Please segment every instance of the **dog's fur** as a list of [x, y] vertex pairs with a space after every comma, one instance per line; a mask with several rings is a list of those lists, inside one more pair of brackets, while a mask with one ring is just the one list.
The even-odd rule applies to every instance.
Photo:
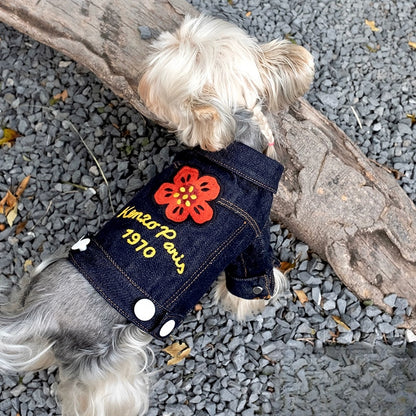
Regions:
[[[311, 55], [303, 48], [286, 41], [260, 44], [234, 25], [214, 18], [187, 18], [176, 33], [163, 33], [153, 46], [153, 50], [140, 83], [139, 92], [146, 105], [159, 119], [177, 132], [179, 137], [185, 144], [215, 151], [226, 147], [233, 140], [239, 140], [275, 158], [273, 135], [262, 110], [280, 110], [306, 92], [313, 77], [313, 64]], [[58, 392], [64, 416], [133, 416], [144, 414], [148, 408], [149, 380], [148, 369], [152, 361], [152, 352], [148, 345], [152, 337], [129, 323], [106, 302], [65, 258], [55, 256], [40, 265], [32, 279], [24, 286], [16, 300], [3, 307], [0, 319], [0, 372], [8, 372], [37, 370], [55, 364], [59, 366], [60, 381]], [[215, 299], [242, 319], [248, 315], [262, 310], [268, 301], [239, 299], [229, 293], [222, 275], [215, 291]], [[286, 281], [281, 273], [275, 269], [276, 295], [286, 289]]]

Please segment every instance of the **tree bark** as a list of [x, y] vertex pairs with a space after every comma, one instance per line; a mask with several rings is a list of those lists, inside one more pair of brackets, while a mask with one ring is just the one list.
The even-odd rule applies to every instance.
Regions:
[[[416, 307], [416, 210], [414, 204], [406, 195], [392, 175], [368, 160], [343, 132], [303, 100], [299, 100], [289, 111], [275, 116], [275, 132], [279, 140], [278, 153], [286, 169], [273, 205], [272, 217], [309, 245], [312, 250], [329, 262], [342, 281], [362, 299], [371, 299], [379, 306], [389, 311], [383, 300], [384, 295], [394, 293], [406, 298], [411, 306]], [[135, 1], [131, 0], [3, 0], [0, 4], [0, 20], [35, 39], [63, 53], [88, 68], [118, 95], [122, 97], [146, 117], [152, 118], [152, 114], [144, 107], [137, 93], [137, 87], [151, 39], [164, 30], [174, 30], [181, 22], [185, 14], [198, 15], [197, 11], [183, 0]], [[151, 36], [148, 40], [139, 29], [142, 25], [151, 29]], [[411, 329], [416, 329], [416, 320], [414, 315], [406, 322]]]
[[[300, 100], [286, 113], [275, 117], [276, 130], [279, 140], [278, 153], [286, 171], [272, 206], [272, 218], [287, 228], [330, 264], [341, 280], [363, 300], [370, 299], [377, 305], [390, 312], [390, 308], [383, 301], [384, 296], [394, 293], [407, 299], [414, 309], [416, 302], [416, 209], [414, 203], [409, 199], [392, 174], [365, 157], [356, 145], [334, 124], [313, 108], [304, 100]], [[416, 329], [415, 314], [407, 320], [407, 326]]]
[[[150, 41], [163, 31], [170, 31], [179, 26], [185, 14], [196, 15], [200, 14], [184, 0], [45, 0], [0, 0], [0, 20], [32, 38], [61, 52], [86, 67], [105, 83], [118, 96], [122, 97], [148, 118], [153, 117], [139, 99], [137, 88], [144, 61], [148, 52]], [[143, 40], [139, 29], [142, 25], [151, 28], [152, 38]]]

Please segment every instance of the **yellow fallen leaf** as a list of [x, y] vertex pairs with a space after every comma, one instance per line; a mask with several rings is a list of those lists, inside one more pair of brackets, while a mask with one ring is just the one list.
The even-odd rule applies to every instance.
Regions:
[[18, 210], [18, 205], [16, 204], [8, 213], [6, 216], [7, 221], [10, 227], [12, 227], [13, 224], [15, 219], [16, 219]]
[[408, 45], [414, 49], [416, 49], [416, 42], [409, 41], [408, 44]]
[[11, 144], [16, 138], [21, 136], [18, 132], [12, 129], [6, 128], [4, 128], [3, 131], [3, 138], [0, 139], [0, 145], [7, 144]]
[[280, 264], [279, 270], [283, 273], [285, 274], [294, 269], [296, 265], [295, 263], [286, 262], [282, 261]]
[[343, 322], [339, 316], [333, 315], [332, 318], [336, 323], [344, 328], [349, 331], [351, 330], [348, 325]]
[[416, 125], [416, 115], [414, 114], [407, 114], [406, 117], [410, 119], [411, 125], [412, 127], [415, 123]]
[[249, 11], [246, 13], [246, 17], [250, 17], [252, 13], [253, 12]]
[[298, 298], [301, 303], [303, 304], [307, 302], [308, 302], [308, 297], [303, 290], [294, 290], [294, 291]]
[[162, 350], [163, 351], [169, 354], [169, 355], [173, 358], [168, 361], [167, 365], [175, 365], [182, 361], [184, 359], [190, 354], [191, 350], [192, 349], [186, 345], [188, 344], [181, 342], [174, 342], [174, 343]]
[[380, 29], [376, 27], [375, 22], [376, 21], [370, 21], [366, 19], [365, 22], [366, 25], [369, 26], [372, 31], [376, 32], [380, 31]]

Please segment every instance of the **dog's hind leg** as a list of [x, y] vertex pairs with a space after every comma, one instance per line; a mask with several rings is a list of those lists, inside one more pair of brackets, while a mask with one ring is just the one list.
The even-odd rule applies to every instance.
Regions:
[[151, 339], [149, 335], [142, 332], [132, 324], [121, 324], [114, 328], [112, 338], [102, 345], [97, 344], [85, 350], [79, 350], [78, 357], [72, 352], [68, 352], [68, 358], [72, 357], [72, 362], [65, 362], [65, 351], [61, 352], [58, 347], [56, 353], [60, 368], [60, 382], [57, 393], [62, 405], [62, 413], [66, 416], [112, 416], [116, 415], [131, 416], [144, 415], [148, 409], [149, 383], [149, 375], [147, 370], [152, 360], [152, 354], [147, 346]]

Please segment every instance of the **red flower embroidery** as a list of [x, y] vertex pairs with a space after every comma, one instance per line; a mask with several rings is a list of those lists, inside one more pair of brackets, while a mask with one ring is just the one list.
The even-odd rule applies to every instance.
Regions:
[[199, 177], [199, 172], [197, 169], [185, 166], [174, 176], [173, 183], [163, 183], [154, 195], [156, 203], [160, 205], [167, 205], [165, 213], [168, 219], [177, 222], [183, 222], [190, 215], [195, 222], [201, 224], [212, 219], [213, 215], [213, 210], [207, 201], [212, 201], [219, 195], [220, 187], [216, 179], [210, 176], [205, 176]]

